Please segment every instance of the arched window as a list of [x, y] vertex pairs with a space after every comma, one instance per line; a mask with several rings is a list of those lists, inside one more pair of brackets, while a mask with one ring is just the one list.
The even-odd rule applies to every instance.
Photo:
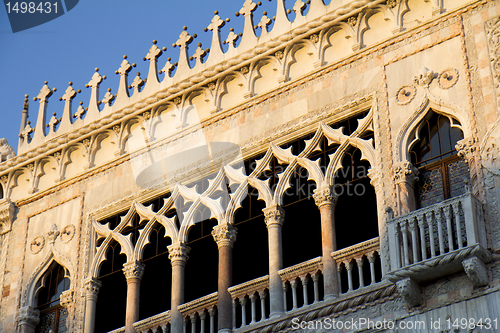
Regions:
[[54, 263], [44, 276], [42, 284], [43, 286], [39, 292], [37, 298], [37, 308], [40, 312], [40, 322], [36, 329], [36, 333], [47, 333], [51, 332], [55, 333], [67, 331], [66, 322], [68, 311], [60, 305], [60, 298], [62, 293], [70, 288], [70, 281], [67, 272], [63, 267], [56, 263]]
[[459, 158], [455, 149], [455, 146], [459, 140], [463, 139], [463, 133], [459, 128], [451, 126], [450, 120], [448, 117], [432, 112], [420, 125], [418, 131], [418, 141], [416, 141], [410, 151], [412, 164], [419, 169], [419, 178], [415, 187], [416, 191], [417, 205], [420, 208], [432, 205], [446, 199], [463, 194], [469, 182], [469, 170], [467, 165], [464, 160]]

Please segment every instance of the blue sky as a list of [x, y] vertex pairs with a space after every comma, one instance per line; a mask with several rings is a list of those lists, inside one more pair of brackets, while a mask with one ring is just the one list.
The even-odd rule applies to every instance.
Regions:
[[[61, 118], [64, 102], [59, 100], [71, 80], [75, 90], [82, 90], [73, 101], [73, 114], [80, 100], [87, 106], [90, 98], [90, 90], [84, 87], [90, 80], [96, 67], [100, 69], [99, 73], [108, 77], [101, 85], [101, 99], [107, 88], [112, 88], [113, 93], [117, 92], [119, 78], [115, 73], [126, 54], [130, 63], [138, 63], [130, 75], [140, 71], [142, 79], [146, 77], [149, 64], [143, 60], [154, 40], [158, 41], [157, 47], [167, 47], [167, 51], [159, 58], [158, 65], [161, 69], [169, 56], [176, 62], [179, 55], [178, 48], [173, 48], [172, 44], [177, 41], [184, 25], [188, 27], [188, 33], [198, 35], [190, 49], [190, 55], [195, 51], [197, 43], [202, 42], [204, 48], [210, 48], [212, 33], [203, 31], [210, 23], [217, 9], [222, 19], [230, 18], [230, 22], [223, 26], [221, 36], [225, 40], [231, 27], [237, 32], [242, 32], [244, 20], [243, 16], [236, 17], [235, 13], [242, 7], [244, 0], [186, 0], [182, 1], [162, 0], [122, 0], [118, 1], [104, 0], [82, 0], [69, 12], [54, 20], [33, 28], [17, 33], [12, 33], [5, 6], [0, 11], [0, 137], [5, 137], [17, 152], [18, 139], [24, 95], [28, 93], [30, 102], [29, 119], [34, 127], [40, 103], [32, 101], [47, 80], [50, 88], [58, 88], [49, 100], [47, 118], [54, 112]], [[262, 0], [263, 4], [255, 12], [255, 24], [260, 20], [263, 11], [268, 11], [267, 17], [275, 16], [276, 9], [276, 1]], [[291, 8], [296, 1], [288, 0], [285, 7]]]

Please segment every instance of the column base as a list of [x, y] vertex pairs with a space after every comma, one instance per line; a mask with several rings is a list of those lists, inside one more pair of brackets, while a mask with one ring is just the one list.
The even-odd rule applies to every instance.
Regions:
[[336, 299], [337, 297], [338, 299], [338, 295], [334, 294], [327, 294], [329, 295], [324, 295], [324, 301], [332, 301]]
[[274, 313], [270, 313], [269, 318], [272, 319], [279, 318], [283, 316], [285, 314], [282, 312], [272, 312]]
[[222, 329], [218, 330], [218, 333], [231, 333], [232, 331], [232, 329]]

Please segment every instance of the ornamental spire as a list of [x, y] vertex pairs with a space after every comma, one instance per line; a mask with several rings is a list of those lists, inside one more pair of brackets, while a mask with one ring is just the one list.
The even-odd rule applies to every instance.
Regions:
[[123, 55], [123, 60], [120, 67], [116, 72], [115, 70], [115, 74], [120, 75], [120, 79], [119, 86], [117, 94], [117, 100], [121, 100], [123, 98], [127, 98], [129, 97], [128, 86], [128, 74], [132, 68], [136, 66], [135, 62], [131, 65], [126, 59], [127, 59], [127, 55]]
[[[221, 28], [225, 25], [225, 21], [221, 19], [221, 17], [217, 14], [220, 12], [216, 11], [214, 13], [215, 15], [212, 20], [209, 26], [204, 30], [206, 31], [211, 30], [213, 34], [212, 37], [211, 51], [209, 60], [212, 62], [218, 62], [223, 53], [222, 48], [220, 33]], [[229, 18], [227, 18], [226, 21], [229, 22]]]
[[147, 78], [148, 85], [150, 86], [159, 83], [159, 81], [157, 73], [158, 72], [157, 67], [157, 63], [158, 57], [162, 55], [163, 51], [166, 51], [166, 48], [161, 49], [156, 46], [157, 42], [156, 40], [153, 40], [153, 44], [149, 50], [148, 54], [144, 57], [143, 61], [149, 60], [150, 62], [149, 70]]
[[183, 26], [183, 31], [180, 35], [176, 43], [173, 44], [173, 47], [180, 47], [180, 53], [179, 57], [177, 73], [183, 73], [187, 70], [191, 69], [190, 65], [188, 61], [188, 52], [189, 44], [194, 40], [192, 39], [196, 37], [196, 33], [192, 36], [187, 33], [187, 26]]
[[100, 110], [98, 105], [99, 101], [99, 88], [100, 84], [107, 76], [101, 76], [98, 72], [100, 68], [95, 68], [95, 72], [92, 77], [92, 78], [85, 87], [92, 89], [91, 93], [91, 97], [87, 113], [86, 120], [91, 121], [98, 119]]
[[79, 88], [76, 92], [72, 86], [74, 82], [69, 82], [69, 85], [65, 92], [63, 96], [59, 98], [60, 101], [64, 100], [65, 104], [62, 118], [61, 119], [61, 124], [59, 128], [64, 128], [70, 125], [71, 123], [71, 117], [72, 113], [71, 109], [72, 105], [72, 102], [77, 93], [79, 93], [82, 91]]
[[48, 86], [48, 82], [46, 80], [43, 86], [38, 95], [34, 99], [34, 101], [39, 100], [40, 105], [38, 114], [37, 123], [35, 128], [35, 132], [33, 140], [43, 140], [46, 135], [45, 129], [46, 115], [46, 111], [48, 102], [48, 98], [57, 90], [55, 88], [51, 90]]
[[[257, 9], [257, 4], [250, 0], [246, 0], [243, 6], [237, 14], [236, 12], [236, 16], [243, 15], [245, 18], [244, 29], [241, 44], [245, 44], [249, 47], [256, 44], [257, 38], [255, 34], [253, 20], [253, 12]], [[258, 4], [261, 5], [260, 1]]]

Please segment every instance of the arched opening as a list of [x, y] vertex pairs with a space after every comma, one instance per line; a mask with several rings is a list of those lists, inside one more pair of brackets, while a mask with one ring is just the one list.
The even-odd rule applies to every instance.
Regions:
[[417, 131], [418, 131], [417, 139], [413, 144], [410, 151], [411, 161], [414, 166], [418, 168], [419, 172], [419, 178], [415, 187], [418, 208], [422, 208], [465, 193], [470, 178], [468, 166], [464, 160], [459, 158], [455, 146], [459, 140], [463, 139], [463, 133], [459, 128], [451, 126], [450, 119], [447, 117], [431, 111], [427, 117], [419, 124]]
[[35, 330], [36, 333], [49, 332], [57, 333], [67, 331], [66, 320], [68, 316], [68, 312], [66, 308], [62, 307], [60, 303], [62, 293], [70, 288], [70, 281], [68, 271], [56, 262], [54, 262], [49, 268], [42, 278], [41, 284], [42, 286], [39, 290], [36, 299], [36, 307], [40, 312], [40, 321]]

